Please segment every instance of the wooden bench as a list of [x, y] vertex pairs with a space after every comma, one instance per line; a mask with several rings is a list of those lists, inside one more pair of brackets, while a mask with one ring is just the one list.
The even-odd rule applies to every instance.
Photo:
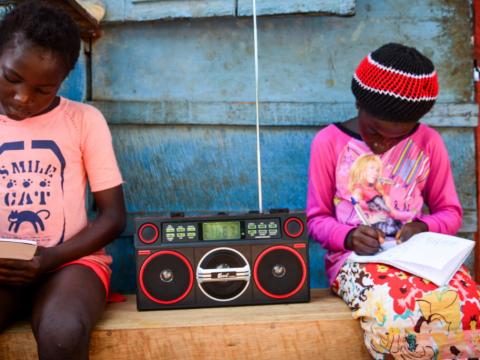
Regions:
[[[136, 308], [135, 297], [131, 294], [124, 303], [109, 304], [105, 313], [92, 335], [90, 354], [91, 360], [102, 359], [128, 360], [145, 359], [276, 359], [370, 359], [363, 343], [363, 334], [359, 322], [353, 319], [347, 306], [338, 298], [330, 294], [329, 290], [312, 290], [312, 299], [310, 303], [271, 305], [138, 312]], [[27, 323], [17, 323], [0, 335], [0, 359], [37, 359], [35, 340]]]

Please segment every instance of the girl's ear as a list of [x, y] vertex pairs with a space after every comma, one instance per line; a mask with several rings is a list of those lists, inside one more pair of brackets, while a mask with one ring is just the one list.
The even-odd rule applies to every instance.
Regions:
[[358, 102], [359, 101], [355, 101], [355, 105], [357, 110], [361, 109], [360, 108], [360, 106]]

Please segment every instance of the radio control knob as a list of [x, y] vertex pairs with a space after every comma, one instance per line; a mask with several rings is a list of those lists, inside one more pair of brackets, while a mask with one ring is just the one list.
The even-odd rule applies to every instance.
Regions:
[[292, 238], [296, 238], [302, 235], [304, 230], [304, 225], [302, 221], [298, 218], [294, 217], [291, 217], [286, 220], [284, 224], [284, 230], [287, 235]]
[[151, 223], [145, 223], [139, 228], [138, 233], [139, 240], [146, 244], [150, 244], [155, 242], [158, 238], [159, 236], [159, 232], [158, 228], [155, 224]]

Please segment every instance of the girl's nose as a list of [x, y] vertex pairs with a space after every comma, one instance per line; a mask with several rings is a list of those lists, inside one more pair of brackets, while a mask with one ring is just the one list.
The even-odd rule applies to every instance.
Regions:
[[20, 89], [15, 93], [14, 97], [14, 101], [21, 104], [27, 104], [29, 100], [30, 96], [29, 97], [28, 91], [22, 90], [24, 89]]

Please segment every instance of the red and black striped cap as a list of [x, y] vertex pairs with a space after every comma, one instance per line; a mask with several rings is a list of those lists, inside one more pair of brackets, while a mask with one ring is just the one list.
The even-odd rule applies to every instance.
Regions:
[[387, 121], [404, 122], [416, 122], [432, 108], [438, 95], [439, 88], [437, 76], [433, 63], [414, 48], [394, 43], [384, 45], [368, 55], [361, 61], [354, 74], [352, 81], [352, 91], [359, 105], [372, 115]]

